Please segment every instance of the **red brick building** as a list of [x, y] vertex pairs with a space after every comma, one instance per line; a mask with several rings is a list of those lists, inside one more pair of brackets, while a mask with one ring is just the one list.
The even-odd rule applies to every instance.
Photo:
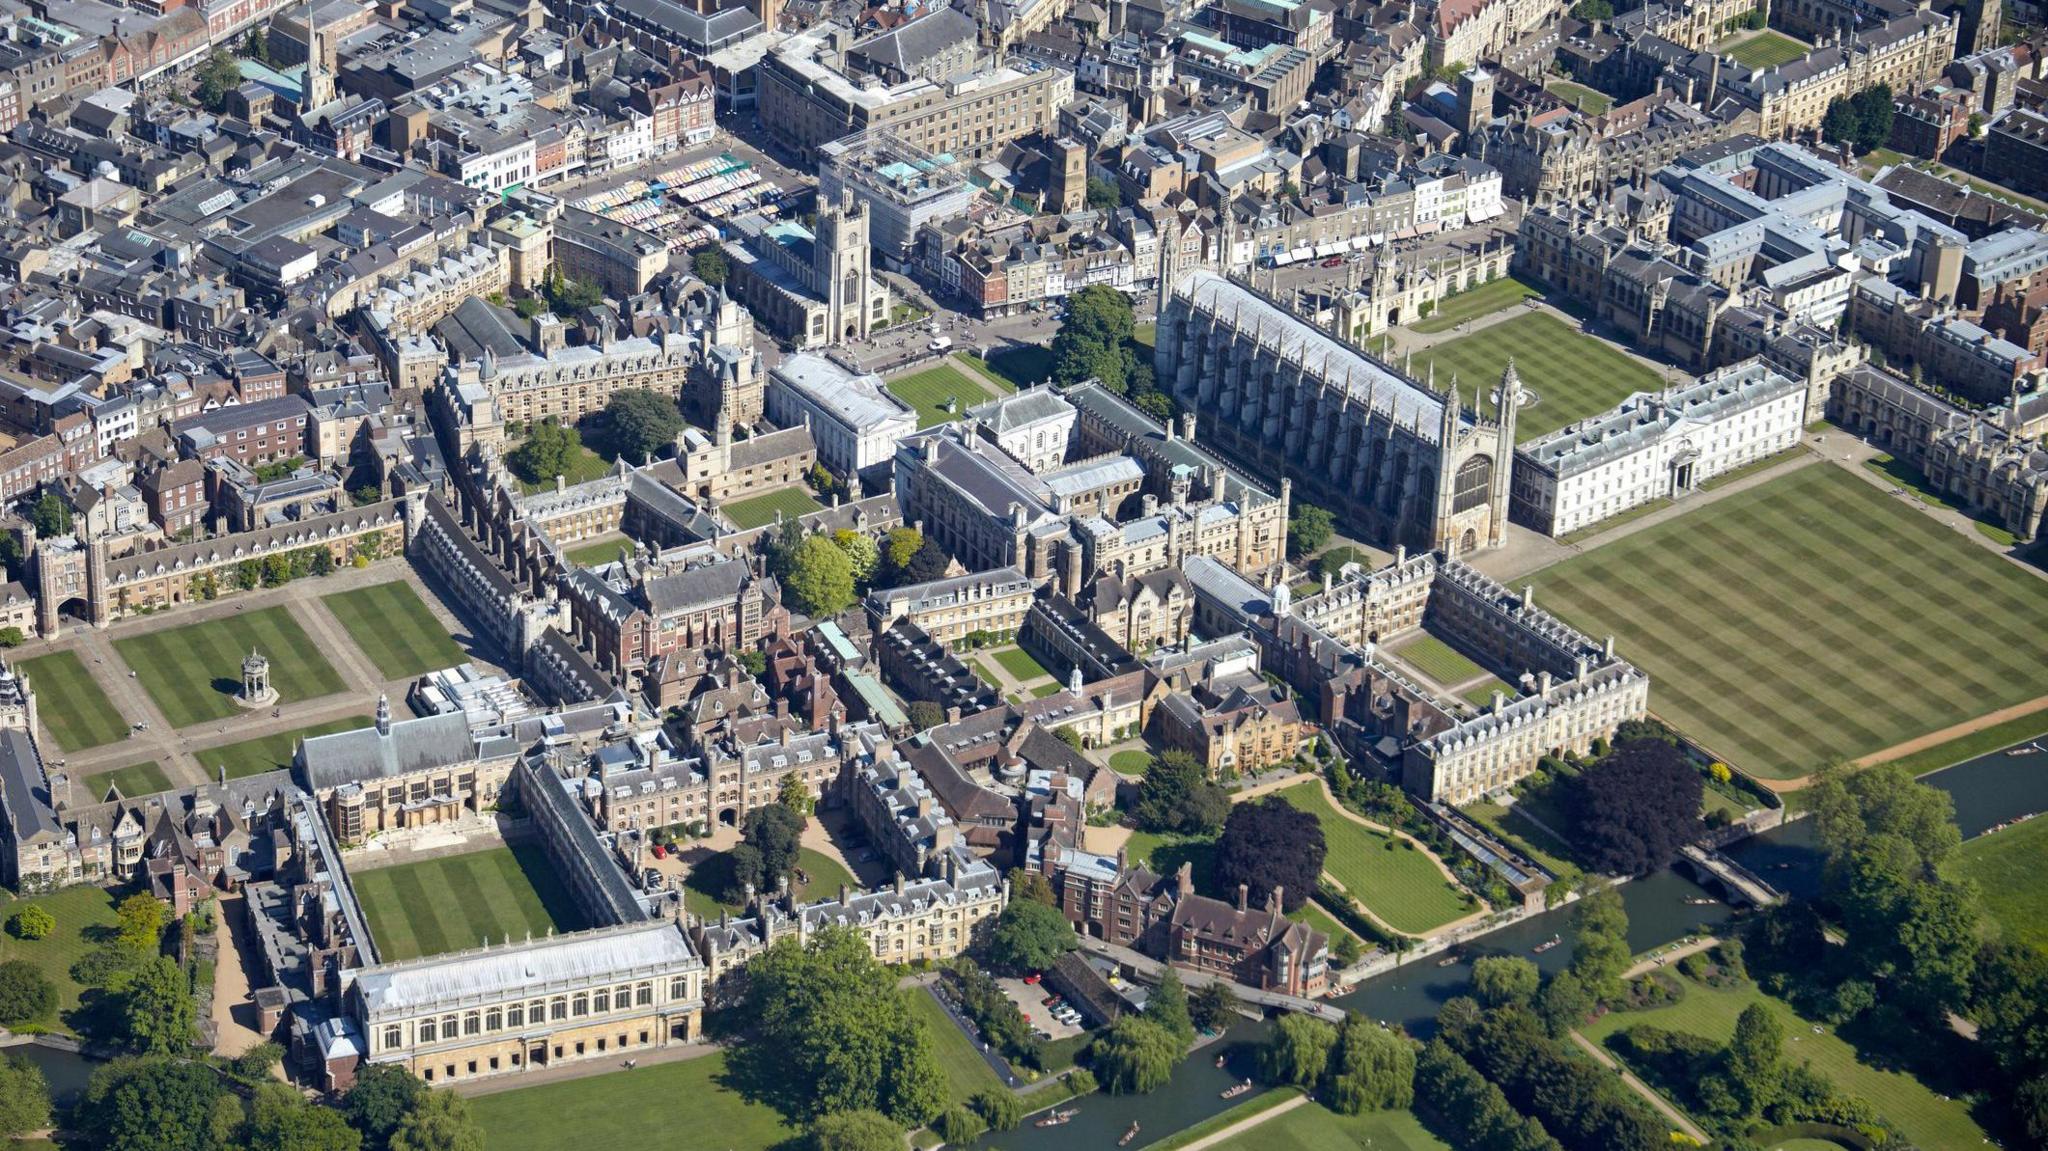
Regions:
[[232, 405], [173, 422], [169, 430], [185, 456], [202, 460], [230, 458], [250, 467], [305, 454], [311, 407], [303, 397], [295, 394], [258, 402]]

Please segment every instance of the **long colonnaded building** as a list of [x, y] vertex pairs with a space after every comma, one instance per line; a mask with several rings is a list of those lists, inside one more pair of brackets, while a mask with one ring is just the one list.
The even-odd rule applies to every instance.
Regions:
[[1442, 394], [1301, 319], [1250, 286], [1200, 269], [1180, 278], [1158, 319], [1156, 378], [1186, 409], [1203, 413], [1204, 438], [1256, 474], [1289, 478], [1346, 524], [1375, 541], [1461, 554], [1501, 544], [1506, 528], [1518, 387], [1499, 389], [1494, 421], [1460, 407], [1456, 386]]

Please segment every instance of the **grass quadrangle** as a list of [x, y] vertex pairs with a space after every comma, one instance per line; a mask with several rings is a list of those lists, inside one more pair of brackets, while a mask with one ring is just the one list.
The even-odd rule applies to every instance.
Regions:
[[1721, 54], [1733, 57], [1738, 64], [1750, 69], [1767, 69], [1776, 67], [1804, 57], [1810, 50], [1807, 45], [1775, 31], [1765, 30], [1739, 43], [1722, 46], [1716, 50]]
[[83, 781], [95, 801], [103, 797], [109, 785], [118, 788], [123, 797], [132, 798], [155, 794], [172, 788], [172, 782], [160, 764], [154, 761], [148, 761], [89, 776]]
[[65, 650], [19, 661], [14, 669], [27, 676], [39, 702], [38, 718], [58, 747], [65, 751], [74, 752], [119, 741], [128, 735], [128, 725], [75, 651]]
[[[943, 364], [921, 370], [887, 383], [886, 387], [894, 395], [917, 410], [919, 428], [923, 429], [961, 418], [967, 408], [992, 398], [991, 388], [953, 364]], [[953, 400], [955, 410], [947, 411], [947, 400]]]
[[1612, 97], [1601, 91], [1565, 80], [1553, 79], [1546, 84], [1546, 88], [1569, 106], [1592, 116], [1601, 115], [1610, 109], [1614, 101]]
[[1488, 674], [1486, 670], [1435, 636], [1422, 634], [1393, 646], [1389, 652], [1446, 687], [1453, 687]]
[[1317, 816], [1326, 840], [1325, 872], [1382, 921], [1402, 933], [1423, 935], [1474, 910], [1461, 891], [1448, 880], [1428, 853], [1355, 821], [1332, 806], [1318, 782], [1307, 782], [1275, 793], [1292, 805]]
[[584, 925], [571, 898], [538, 846], [522, 845], [487, 849], [355, 873], [353, 881], [381, 960], [388, 962], [477, 947], [482, 944], [577, 929]]
[[1635, 391], [1656, 391], [1664, 383], [1655, 371], [1604, 342], [1547, 313], [1535, 312], [1514, 317], [1416, 354], [1413, 369], [1425, 377], [1433, 364], [1438, 388], [1448, 387], [1454, 374], [1459, 380], [1463, 403], [1472, 403], [1476, 393], [1486, 398], [1485, 411], [1493, 412], [1492, 394], [1511, 356], [1525, 388], [1534, 393], [1534, 401], [1517, 411], [1517, 442], [1526, 442], [1610, 408]]
[[310, 726], [195, 751], [193, 755], [209, 779], [216, 778], [221, 769], [225, 767], [227, 777], [233, 779], [290, 767], [299, 741], [307, 738], [366, 727], [375, 722], [372, 716], [351, 716]]
[[1022, 686], [1043, 677], [1050, 677], [1052, 673], [1044, 667], [1031, 655], [1015, 645], [994, 650], [992, 655], [996, 662]]
[[254, 649], [270, 661], [271, 682], [284, 702], [295, 702], [341, 692], [345, 685], [286, 607], [275, 606], [166, 630], [147, 632], [114, 641], [118, 653], [174, 727], [181, 728], [242, 713], [232, 696], [240, 689], [242, 662]]
[[631, 541], [622, 536], [610, 535], [595, 541], [580, 543], [565, 550], [565, 557], [569, 562], [581, 566], [592, 567], [619, 560], [622, 550], [629, 551], [634, 547]]
[[468, 658], [406, 580], [398, 580], [323, 596], [322, 600], [353, 640], [386, 679], [408, 678], [460, 664]]
[[1431, 314], [1411, 325], [1415, 332], [1427, 334], [1450, 330], [1461, 323], [1505, 309], [1542, 294], [1537, 288], [1511, 276], [1504, 276], [1447, 296], [1437, 302]]
[[2045, 593], [2036, 577], [1957, 535], [1951, 529], [1833, 464], [1798, 469], [1535, 574], [1538, 602], [1593, 636], [1615, 634], [1619, 653], [1650, 674], [1652, 709], [1727, 761], [1771, 780], [1801, 776], [1834, 759], [1855, 759], [2048, 692], [2048, 631], [2028, 624], [2040, 618]]
[[[800, 1134], [764, 1103], [750, 1102], [725, 1084], [725, 1056], [720, 1052], [680, 1062], [662, 1063], [592, 1077], [493, 1093], [473, 1099], [470, 1106], [491, 1151], [555, 1151], [589, 1142], [601, 1130], [605, 1144], [621, 1147], [658, 1147], [666, 1151], [763, 1151], [795, 1141]], [[678, 1101], [687, 1101], [687, 1121], [679, 1121]]]
[[818, 510], [823, 506], [807, 491], [800, 487], [788, 487], [720, 505], [720, 509], [734, 525], [745, 531], [775, 523], [778, 511], [785, 520], [791, 520]]

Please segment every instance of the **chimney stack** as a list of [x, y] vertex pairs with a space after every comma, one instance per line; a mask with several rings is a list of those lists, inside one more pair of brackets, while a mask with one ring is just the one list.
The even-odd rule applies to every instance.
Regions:
[[1248, 910], [1248, 884], [1240, 883], [1237, 889], [1237, 895], [1236, 906], [1238, 911], [1242, 912]]

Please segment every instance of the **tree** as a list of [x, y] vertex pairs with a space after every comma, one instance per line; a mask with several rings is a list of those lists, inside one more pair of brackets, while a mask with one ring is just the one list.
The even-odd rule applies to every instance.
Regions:
[[976, 1093], [970, 1100], [970, 1104], [982, 1118], [991, 1131], [1008, 1131], [1017, 1127], [1023, 1115], [1023, 1105], [1016, 1095], [1006, 1090], [990, 1088]]
[[1570, 969], [1584, 984], [1597, 1001], [1607, 1002], [1619, 997], [1621, 976], [1633, 957], [1626, 938], [1628, 918], [1619, 894], [1610, 887], [1588, 893], [1578, 902], [1577, 919], [1579, 932]]
[[1283, 1016], [1268, 1037], [1261, 1056], [1262, 1071], [1266, 1078], [1276, 1084], [1310, 1088], [1320, 1082], [1338, 1037], [1337, 1029], [1327, 1022], [1309, 1015], [1290, 1013]]
[[157, 951], [165, 919], [164, 906], [150, 895], [138, 893], [126, 897], [116, 908], [116, 940], [124, 949], [138, 956], [154, 955]]
[[1278, 795], [1231, 806], [1219, 841], [1215, 863], [1217, 881], [1226, 891], [1245, 886], [1252, 906], [1264, 907], [1272, 893], [1280, 892], [1282, 911], [1292, 912], [1303, 905], [1315, 888], [1327, 850], [1321, 824], [1313, 814], [1297, 807]]
[[840, 529], [833, 534], [833, 542], [847, 558], [855, 588], [867, 587], [874, 579], [879, 567], [880, 557], [879, 548], [873, 536], [866, 532], [849, 529]]
[[943, 577], [952, 561], [950, 555], [933, 539], [924, 539], [903, 570], [905, 583], [923, 583]]
[[946, 722], [946, 712], [938, 703], [928, 700], [915, 700], [910, 702], [907, 708], [907, 716], [912, 728], [918, 731], [927, 731]]
[[1704, 779], [1677, 747], [1660, 741], [1640, 740], [1622, 744], [1570, 782], [1566, 792], [1567, 811], [1577, 831], [1575, 838], [1587, 867], [1603, 873], [1644, 876], [1668, 866], [1681, 847], [1699, 834]]
[[758, 650], [744, 650], [734, 656], [735, 661], [748, 676], [759, 679], [766, 671], [766, 654]]
[[18, 646], [26, 641], [27, 637], [21, 628], [13, 626], [0, 627], [0, 648], [10, 649]]
[[795, 772], [785, 776], [778, 790], [777, 804], [806, 820], [815, 810], [816, 798]]
[[1738, 1018], [1733, 1037], [1725, 1053], [1722, 1070], [1745, 1118], [1760, 1115], [1770, 1106], [1782, 1089], [1785, 1068], [1783, 1062], [1784, 1030], [1777, 1014], [1761, 1002], [1747, 1006]]
[[1056, 906], [1057, 900], [1050, 882], [1043, 874], [1023, 868], [1013, 868], [1009, 873], [1011, 888], [1011, 898], [1013, 902], [1020, 900], [1034, 902], [1049, 906]]
[[926, 541], [916, 528], [900, 527], [889, 530], [881, 547], [881, 579], [892, 585], [900, 580]]
[[1163, 972], [1159, 983], [1149, 997], [1142, 1013], [1143, 1017], [1163, 1028], [1184, 1051], [1192, 1043], [1196, 1034], [1185, 989], [1174, 969], [1168, 966]]
[[1072, 384], [1097, 378], [1105, 388], [1120, 395], [1127, 391], [1128, 343], [1135, 327], [1130, 299], [1117, 289], [1098, 284], [1085, 287], [1068, 297], [1067, 315], [1051, 346], [1053, 356], [1052, 379], [1062, 384]]
[[718, 286], [726, 284], [729, 274], [729, 266], [723, 251], [715, 246], [706, 246], [693, 254], [692, 261], [693, 271], [698, 278], [708, 284]]
[[1061, 957], [1078, 946], [1077, 937], [1065, 915], [1051, 905], [1028, 900], [1013, 900], [1000, 915], [990, 936], [988, 952], [991, 966], [1003, 971], [1018, 972], [1040, 971], [1051, 967]]
[[267, 44], [267, 38], [264, 30], [251, 28], [245, 37], [240, 52], [243, 57], [256, 60], [267, 65], [271, 59]]
[[244, 1144], [267, 1151], [359, 1151], [363, 1139], [338, 1111], [310, 1103], [289, 1085], [272, 1081], [257, 1085], [251, 1098]]
[[1122, 205], [1122, 194], [1119, 184], [1096, 177], [1089, 177], [1086, 186], [1086, 205], [1089, 209], [1097, 211], [1110, 211]]
[[1353, 1115], [1369, 1110], [1404, 1109], [1413, 1104], [1416, 1049], [1409, 1040], [1355, 1013], [1347, 1013], [1325, 1067], [1320, 1097], [1332, 1110]]
[[1334, 522], [1330, 513], [1321, 507], [1306, 503], [1297, 503], [1288, 525], [1288, 545], [1290, 553], [1297, 558], [1312, 554], [1327, 544], [1334, 534]]
[[1572, 7], [1572, 15], [1579, 20], [1588, 22], [1611, 19], [1615, 12], [1609, 0], [1580, 0]]
[[1580, 976], [1568, 970], [1551, 977], [1540, 990], [1534, 1002], [1534, 1010], [1548, 1033], [1558, 1037], [1566, 1034], [1584, 1021], [1594, 1008], [1594, 997]]
[[352, 1126], [363, 1134], [365, 1151], [385, 1151], [391, 1136], [403, 1120], [430, 1092], [430, 1088], [402, 1065], [386, 1063], [366, 1064], [359, 1072], [355, 1084], [343, 1099], [340, 1109]]
[[[1817, 771], [1811, 793], [1817, 836], [1833, 873], [1864, 839], [1890, 834], [1904, 841], [1915, 853], [1917, 871], [1930, 878], [1962, 841], [1955, 823], [1953, 799], [1947, 792], [1919, 781], [1894, 762], [1848, 772], [1832, 764]], [[1831, 877], [1828, 886], [1832, 889], [1840, 885]]]
[[40, 538], [49, 539], [58, 537], [72, 531], [72, 516], [70, 503], [55, 489], [45, 489], [31, 509], [29, 519]]
[[216, 48], [198, 69], [196, 95], [200, 103], [209, 110], [219, 111], [224, 108], [227, 94], [241, 84], [241, 74], [235, 58], [225, 50]]
[[40, 1019], [54, 1011], [57, 1004], [57, 988], [37, 965], [26, 960], [12, 960], [0, 965], [0, 1024], [15, 1027]]
[[823, 535], [807, 535], [791, 553], [783, 587], [799, 610], [818, 618], [834, 616], [851, 606], [855, 599], [852, 569], [848, 556]]
[[469, 1112], [466, 1100], [450, 1091], [430, 1092], [408, 1112], [391, 1135], [388, 1145], [390, 1151], [485, 1151], [484, 1133]]
[[877, 1110], [902, 1126], [927, 1123], [943, 1109], [948, 1093], [928, 1034], [896, 986], [896, 974], [876, 962], [867, 941], [848, 928], [826, 927], [803, 942], [787, 936], [749, 963], [745, 1016], [753, 1021], [753, 1031], [735, 1054], [744, 1079], [757, 1084], [786, 1113], [803, 1120], [855, 1109]]
[[13, 914], [8, 921], [8, 929], [19, 938], [32, 941], [46, 938], [56, 927], [55, 917], [41, 905], [32, 903], [24, 906]]
[[1139, 830], [1154, 832], [1174, 832], [1191, 835], [1209, 835], [1222, 826], [1231, 806], [1227, 794], [1209, 778], [1202, 765], [1186, 752], [1170, 751], [1155, 757], [1139, 786], [1132, 813]]
[[1229, 1021], [1236, 1009], [1237, 1001], [1226, 984], [1220, 981], [1211, 981], [1198, 988], [1190, 998], [1189, 1007], [1190, 1017], [1198, 1029], [1205, 1032], [1221, 1030]]
[[196, 1010], [187, 975], [177, 962], [166, 956], [157, 956], [143, 964], [134, 972], [121, 996], [125, 1046], [138, 1053], [148, 1055], [178, 1055], [188, 1051], [195, 1034]]
[[1533, 1003], [1541, 982], [1540, 972], [1533, 962], [1520, 956], [1486, 956], [1473, 963], [1473, 981], [1475, 993], [1481, 1002], [1490, 1007], [1513, 1005], [1527, 1006]]
[[127, 1058], [111, 1061], [93, 1074], [73, 1115], [90, 1142], [99, 1151], [226, 1151], [225, 1141], [214, 1123], [216, 1102], [226, 1097], [215, 1072], [205, 1065], [164, 1058], [142, 1059]]
[[1856, 106], [1849, 97], [1837, 97], [1829, 102], [1821, 127], [1822, 139], [1830, 143], [1853, 145], [1861, 133], [1861, 123]]
[[805, 1151], [900, 1151], [904, 1144], [903, 1128], [886, 1116], [872, 1110], [858, 1109], [829, 1114], [819, 1119], [804, 1139]]
[[558, 270], [543, 286], [553, 311], [559, 314], [568, 315], [599, 306], [605, 301], [602, 289], [591, 281], [573, 278], [565, 279]]
[[751, 887], [758, 892], [773, 892], [794, 867], [800, 853], [800, 839], [805, 818], [782, 804], [769, 804], [749, 810], [744, 821], [742, 843], [732, 850], [735, 890], [729, 895], [743, 899], [745, 887]]
[[0, 1058], [0, 1138], [18, 1137], [51, 1126], [51, 1102], [47, 1081], [38, 1067], [24, 1059], [10, 1057]]
[[675, 400], [645, 388], [626, 388], [614, 393], [606, 405], [607, 424], [611, 445], [619, 454], [649, 463], [665, 448], [673, 444], [685, 426]]
[[1868, 152], [1887, 143], [1894, 117], [1894, 106], [1891, 88], [1885, 84], [1877, 84], [1858, 93], [1851, 98], [1856, 110], [1857, 122], [1854, 144], [1858, 152]]
[[1091, 1047], [1095, 1075], [1111, 1094], [1147, 1093], [1164, 1084], [1185, 1054], [1185, 1049], [1164, 1027], [1139, 1015], [1124, 1015], [1098, 1036]]
[[935, 1125], [935, 1129], [949, 1145], [963, 1145], [979, 1137], [987, 1131], [987, 1125], [976, 1112], [967, 1107], [957, 1105], [944, 1110]]
[[528, 483], [540, 483], [566, 473], [581, 448], [580, 436], [575, 429], [548, 420], [535, 423], [529, 429], [525, 440], [505, 456], [505, 462], [513, 472]]

